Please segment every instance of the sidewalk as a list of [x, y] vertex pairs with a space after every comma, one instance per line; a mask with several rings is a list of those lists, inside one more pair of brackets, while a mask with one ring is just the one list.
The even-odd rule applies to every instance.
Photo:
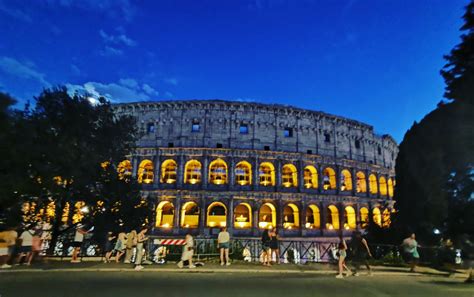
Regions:
[[[336, 275], [336, 266], [324, 263], [314, 263], [301, 265], [293, 264], [285, 264], [275, 265], [268, 267], [263, 266], [258, 263], [248, 263], [241, 261], [235, 261], [231, 266], [221, 266], [216, 263], [212, 262], [204, 262], [204, 265], [193, 269], [185, 268], [179, 269], [173, 261], [165, 264], [158, 264], [144, 265], [144, 269], [136, 273], [151, 272], [190, 273], [244, 273], [289, 274]], [[94, 261], [86, 261], [79, 263], [71, 263], [66, 260], [55, 260], [57, 259], [35, 264], [31, 266], [16, 266], [6, 269], [0, 269], [0, 273], [21, 273], [46, 272], [71, 272], [75, 271], [88, 272], [119, 272], [134, 271], [133, 264], [113, 263], [105, 263]], [[416, 272], [409, 272], [407, 267], [383, 266], [372, 266], [372, 272], [373, 276], [412, 276], [412, 277], [429, 275], [434, 276], [457, 278], [467, 278], [467, 271], [458, 270], [457, 272], [452, 274], [427, 267], [417, 267]], [[365, 269], [360, 272], [361, 277], [367, 276], [367, 272]]]

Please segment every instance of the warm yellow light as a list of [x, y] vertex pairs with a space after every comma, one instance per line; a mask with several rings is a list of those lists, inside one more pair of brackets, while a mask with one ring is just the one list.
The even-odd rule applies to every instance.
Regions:
[[169, 228], [172, 226], [168, 223], [163, 224], [161, 227], [164, 228]]
[[184, 225], [185, 228], [189, 228], [190, 226], [191, 225], [188, 224]]
[[259, 227], [262, 228], [267, 228], [269, 224], [268, 222], [259, 222]]
[[237, 224], [240, 228], [244, 228], [245, 226], [245, 222], [238, 222]]
[[350, 228], [348, 224], [346, 222], [344, 225], [344, 229], [349, 230]]
[[329, 185], [328, 184], [324, 184], [323, 186], [324, 190], [328, 190], [329, 189]]
[[148, 184], [152, 182], [152, 179], [147, 178], [143, 180], [144, 183]]
[[221, 227], [225, 227], [226, 226], [226, 222], [221, 222], [219, 224]]
[[332, 230], [334, 229], [334, 226], [332, 224], [328, 223], [327, 224], [327, 229]]
[[246, 222], [248, 218], [243, 216], [244, 215], [241, 215], [235, 219], [237, 220], [235, 221], [240, 222]]
[[209, 226], [211, 227], [215, 227], [216, 225], [216, 223], [214, 222], [209, 222]]
[[307, 223], [306, 222], [305, 227], [309, 229], [310, 228], [312, 228], [312, 224], [311, 223]]
[[285, 182], [284, 181], [283, 186], [288, 188], [289, 186], [290, 188], [291, 184], [290, 182]]
[[171, 178], [168, 178], [166, 181], [167, 184], [171, 184], [176, 182], [176, 180]]
[[192, 178], [191, 180], [190, 178], [190, 184], [196, 184], [197, 183], [197, 179]]

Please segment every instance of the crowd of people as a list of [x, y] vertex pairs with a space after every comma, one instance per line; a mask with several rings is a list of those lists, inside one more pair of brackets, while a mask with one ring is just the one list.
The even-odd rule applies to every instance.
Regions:
[[[35, 257], [44, 248], [44, 243], [51, 239], [50, 228], [44, 226], [30, 225], [22, 229], [19, 237], [17, 231], [12, 229], [2, 232], [2, 237], [8, 248], [8, 260], [0, 267], [5, 268], [20, 264], [30, 265]], [[115, 234], [108, 232], [104, 241], [103, 250], [104, 262], [108, 263], [112, 261], [119, 263], [134, 264], [134, 270], [141, 270], [145, 267], [142, 264], [146, 252], [145, 243], [148, 239], [147, 234], [148, 228], [144, 227], [139, 230], [132, 230], [128, 233], [122, 232]], [[369, 261], [372, 256], [368, 243], [359, 231], [354, 231], [349, 245], [341, 235], [337, 250], [337, 258], [338, 266], [336, 278], [340, 278], [351, 275], [358, 276], [361, 265], [365, 265], [369, 276], [372, 272]], [[280, 254], [278, 229], [264, 229], [261, 239], [262, 252], [261, 261], [264, 266], [272, 266], [272, 264], [280, 264]], [[420, 257], [418, 250], [419, 245], [416, 240], [415, 233], [403, 240], [401, 247], [404, 260], [410, 264], [410, 271], [414, 271]], [[75, 226], [73, 241], [71, 242], [72, 252], [71, 263], [77, 263], [81, 261], [79, 256], [83, 247], [85, 236], [93, 230], [93, 227], [87, 230], [84, 225], [79, 224]], [[220, 265], [225, 266], [231, 265], [229, 254], [231, 240], [229, 232], [223, 226], [217, 237], [217, 245], [219, 252]], [[180, 260], [177, 264], [179, 268], [187, 267], [194, 268], [193, 259], [195, 246], [192, 234], [187, 234], [184, 243]], [[350, 257], [352, 271], [345, 261]]]

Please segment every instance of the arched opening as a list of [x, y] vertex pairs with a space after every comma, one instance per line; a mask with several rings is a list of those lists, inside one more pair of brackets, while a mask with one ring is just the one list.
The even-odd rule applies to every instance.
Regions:
[[382, 218], [380, 209], [378, 207], [374, 207], [372, 211], [373, 218], [373, 222], [379, 226], [382, 227]]
[[330, 230], [339, 229], [339, 213], [337, 207], [334, 205], [329, 205], [327, 209], [327, 214], [328, 212], [327, 219], [326, 228]]
[[269, 162], [264, 162], [260, 164], [259, 169], [259, 179], [260, 185], [265, 186], [274, 186], [275, 184], [275, 170], [273, 164]]
[[268, 228], [270, 229], [275, 227], [276, 225], [276, 209], [274, 205], [270, 203], [265, 203], [260, 207], [259, 216], [259, 228], [263, 228], [264, 229]]
[[312, 188], [314, 189], [318, 188], [318, 176], [316, 168], [313, 166], [309, 165], [304, 168], [304, 187], [310, 189], [308, 188]]
[[158, 204], [158, 205], [156, 209], [156, 221], [155, 226], [158, 227], [165, 228], [169, 228], [173, 226], [174, 216], [174, 206], [171, 202], [167, 201], [163, 201]]
[[386, 196], [387, 194], [387, 185], [386, 178], [383, 176], [382, 175], [379, 179], [379, 187], [380, 195]]
[[171, 184], [176, 183], [177, 177], [177, 162], [171, 159], [168, 159], [163, 162], [161, 166], [161, 177], [160, 182], [163, 183]]
[[389, 209], [387, 208], [383, 211], [382, 216], [383, 216], [382, 225], [383, 228], [389, 228], [391, 224], [391, 213]]
[[198, 228], [199, 224], [199, 217], [200, 211], [198, 205], [194, 202], [190, 201], [183, 204], [181, 211], [180, 224], [182, 228]]
[[356, 224], [357, 226], [356, 219], [356, 214], [354, 208], [351, 206], [346, 206], [344, 215], [345, 217], [345, 222], [344, 227], [346, 230], [351, 229], [356, 229]]
[[296, 167], [292, 164], [285, 164], [282, 168], [282, 185], [285, 187], [297, 187], [297, 182], [298, 184], [297, 177], [297, 171]]
[[202, 166], [200, 162], [196, 160], [190, 160], [185, 164], [185, 168], [184, 183], [187, 184], [196, 184], [201, 183], [201, 170]]
[[377, 194], [378, 192], [377, 179], [375, 175], [374, 174], [370, 174], [369, 177], [369, 185], [370, 193], [373, 194]]
[[307, 207], [306, 212], [306, 222], [305, 227], [309, 229], [319, 229], [320, 227], [320, 212], [319, 208], [315, 205], [311, 204]]
[[290, 229], [297, 228], [300, 226], [299, 221], [299, 211], [298, 207], [294, 204], [293, 203], [289, 203], [284, 207], [283, 212], [283, 227], [286, 229]]
[[394, 195], [394, 184], [392, 178], [389, 178], [388, 181], [388, 193], [389, 197], [393, 197]]
[[144, 160], [140, 163], [138, 171], [138, 182], [148, 184], [153, 182], [154, 176], [154, 167], [152, 161], [148, 160]]
[[359, 209], [360, 215], [360, 223], [362, 228], [366, 228], [368, 226], [369, 222], [369, 210], [365, 207], [363, 207]]
[[130, 161], [129, 160], [125, 160], [121, 162], [120, 162], [117, 169], [118, 173], [118, 176], [120, 180], [130, 180], [130, 179], [132, 175], [132, 165]]
[[245, 229], [253, 227], [252, 226], [252, 211], [251, 206], [247, 203], [241, 203], [235, 207], [234, 212], [234, 227], [237, 228]]
[[334, 169], [330, 168], [332, 167], [328, 167], [324, 169], [323, 174], [323, 186], [324, 190], [335, 190], [336, 188], [336, 175]]
[[345, 169], [341, 171], [341, 183], [340, 190], [343, 191], [351, 191], [353, 187], [352, 184], [352, 176], [349, 170]]
[[364, 173], [360, 171], [359, 170], [356, 174], [357, 180], [356, 189], [357, 193], [366, 193], [367, 191], [367, 186], [366, 177]]
[[227, 214], [227, 210], [225, 205], [223, 203], [219, 202], [213, 202], [208, 206], [207, 213], [207, 226], [212, 228], [213, 227], [225, 227], [227, 223], [226, 218]]
[[242, 161], [238, 163], [237, 164], [235, 170], [235, 179], [237, 184], [240, 185], [251, 185], [252, 181], [252, 173], [251, 164], [246, 161]]
[[209, 166], [209, 182], [216, 185], [227, 184], [227, 175], [228, 169], [227, 165], [225, 161], [219, 158], [211, 162]]

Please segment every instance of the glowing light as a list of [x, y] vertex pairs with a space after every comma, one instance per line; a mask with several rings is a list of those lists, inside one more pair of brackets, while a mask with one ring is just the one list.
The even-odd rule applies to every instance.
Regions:
[[310, 228], [312, 228], [312, 224], [308, 222], [308, 223], [305, 224], [305, 227], [309, 229]]
[[264, 229], [268, 227], [269, 223], [267, 222], [259, 222], [259, 227]]
[[161, 227], [164, 228], [169, 228], [172, 226], [168, 223], [163, 224]]
[[235, 219], [237, 220], [235, 221], [240, 222], [246, 222], [248, 218], [243, 216], [244, 215], [241, 215]]
[[219, 224], [221, 227], [225, 227], [226, 226], [226, 222], [221, 222]]
[[334, 226], [332, 224], [328, 223], [326, 224], [327, 228], [327, 229], [332, 230], [334, 229]]
[[89, 208], [87, 206], [83, 206], [85, 207], [80, 208], [80, 211], [83, 213], [89, 213]]

